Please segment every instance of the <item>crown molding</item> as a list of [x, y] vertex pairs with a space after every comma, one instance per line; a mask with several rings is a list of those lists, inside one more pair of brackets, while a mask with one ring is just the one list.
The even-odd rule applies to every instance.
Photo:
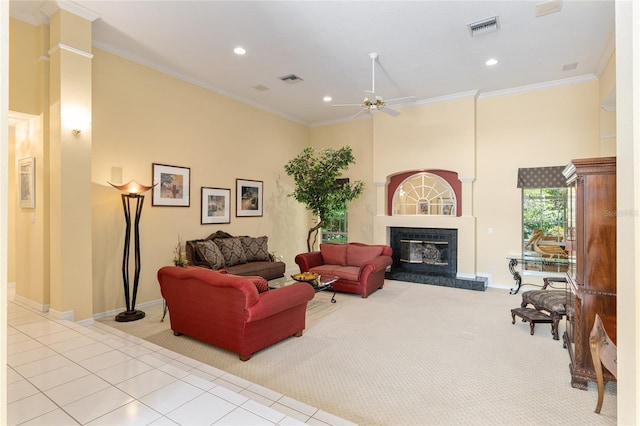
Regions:
[[484, 99], [502, 96], [505, 96], [550, 88], [582, 83], [597, 80], [596, 74], [587, 74], [580, 76], [557, 80], [540, 83], [507, 89], [484, 93], [479, 95], [478, 99]]
[[58, 50], [65, 50], [79, 55], [91, 59], [94, 57], [93, 53], [84, 51], [73, 47], [62, 43], [58, 43], [58, 44], [49, 49], [47, 53], [48, 53], [49, 56]]
[[59, 10], [63, 10], [83, 18], [91, 22], [96, 20], [101, 17], [99, 14], [83, 6], [68, 0], [58, 0], [54, 1], [46, 1], [40, 9], [45, 15], [49, 18]]
[[480, 91], [476, 90], [469, 91], [463, 92], [447, 95], [431, 98], [424, 99], [416, 102], [415, 105], [422, 105], [440, 103], [448, 101], [456, 100], [470, 97], [477, 98]]

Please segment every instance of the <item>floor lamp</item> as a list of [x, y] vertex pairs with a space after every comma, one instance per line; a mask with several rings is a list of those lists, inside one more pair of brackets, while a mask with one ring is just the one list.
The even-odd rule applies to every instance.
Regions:
[[[144, 193], [153, 187], [141, 185], [134, 181], [128, 183], [123, 185], [111, 185], [122, 192], [121, 196], [122, 200], [126, 224], [123, 256], [122, 271], [124, 290], [126, 305], [126, 311], [120, 313], [114, 318], [118, 322], [126, 322], [135, 321], [144, 318], [145, 312], [135, 309], [136, 300], [140, 270], [140, 251], [139, 222], [144, 200]], [[133, 290], [130, 297], [129, 272], [129, 263], [131, 232], [131, 201], [135, 199], [134, 234], [134, 243], [135, 271], [133, 285]]]

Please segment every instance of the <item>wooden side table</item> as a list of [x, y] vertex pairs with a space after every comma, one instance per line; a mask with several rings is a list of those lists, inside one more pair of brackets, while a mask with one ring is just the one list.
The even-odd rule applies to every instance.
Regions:
[[536, 323], [552, 323], [552, 318], [548, 315], [535, 309], [531, 308], [526, 308], [521, 307], [512, 309], [511, 308], [512, 324], [515, 324], [515, 317], [517, 316], [521, 318], [523, 322], [530, 322], [530, 334], [534, 336], [534, 329]]

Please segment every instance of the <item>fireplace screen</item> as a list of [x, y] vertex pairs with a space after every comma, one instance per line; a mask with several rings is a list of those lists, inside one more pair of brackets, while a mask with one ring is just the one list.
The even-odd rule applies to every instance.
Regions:
[[392, 255], [393, 263], [390, 270], [395, 273], [406, 273], [436, 276], [444, 276], [455, 277], [457, 272], [457, 230], [445, 228], [415, 228], [394, 227], [390, 229], [390, 244], [392, 248]]
[[448, 242], [436, 241], [406, 240], [400, 240], [400, 261], [407, 263], [422, 263], [432, 265], [448, 265], [447, 252], [448, 254]]

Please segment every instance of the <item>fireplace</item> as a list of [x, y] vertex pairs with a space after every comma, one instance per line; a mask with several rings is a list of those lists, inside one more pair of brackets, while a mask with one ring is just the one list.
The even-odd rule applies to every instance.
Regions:
[[390, 229], [390, 242], [393, 252], [393, 259], [392, 270], [411, 272], [429, 275], [455, 277], [457, 270], [457, 229], [423, 228], [409, 228], [395, 227]]
[[470, 279], [463, 279], [457, 278], [458, 240], [458, 229], [439, 228], [389, 227], [389, 244], [393, 250], [392, 258], [393, 262], [390, 271], [386, 273], [386, 278], [395, 280], [470, 289], [483, 291], [486, 287], [486, 279], [482, 278]]

